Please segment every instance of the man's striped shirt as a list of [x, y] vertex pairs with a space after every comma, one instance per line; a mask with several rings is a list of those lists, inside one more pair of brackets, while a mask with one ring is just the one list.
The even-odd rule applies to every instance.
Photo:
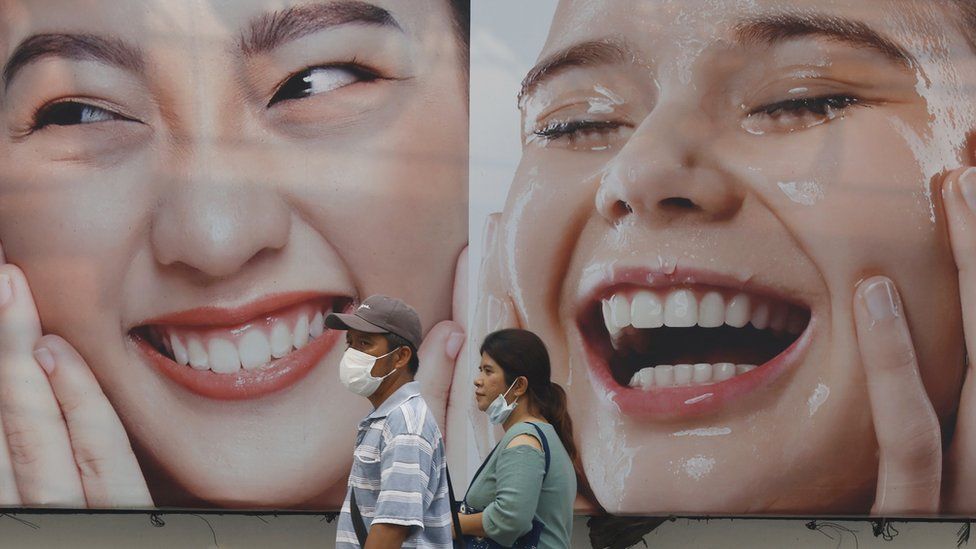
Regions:
[[402, 386], [359, 424], [357, 442], [346, 496], [339, 519], [336, 542], [337, 548], [359, 548], [350, 512], [350, 493], [354, 491], [367, 531], [374, 522], [410, 526], [410, 533], [402, 547], [450, 549], [452, 545], [452, 519], [448, 495], [444, 449], [440, 431], [426, 403], [419, 392], [419, 383], [411, 382]]

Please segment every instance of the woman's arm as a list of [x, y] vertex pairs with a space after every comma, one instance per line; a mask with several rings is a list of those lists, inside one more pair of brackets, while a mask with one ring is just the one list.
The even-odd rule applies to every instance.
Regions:
[[475, 514], [460, 514], [459, 518], [462, 534], [478, 537], [486, 537], [487, 535], [484, 529], [482, 522], [483, 513], [477, 513]]
[[[497, 484], [495, 500], [486, 507], [482, 514], [482, 525], [487, 537], [504, 546], [510, 546], [521, 536], [531, 531], [532, 523], [540, 496], [545, 472], [545, 457], [542, 451], [523, 441], [514, 440], [501, 452], [495, 463], [495, 469]], [[533, 436], [516, 437], [516, 439], [537, 440]]]

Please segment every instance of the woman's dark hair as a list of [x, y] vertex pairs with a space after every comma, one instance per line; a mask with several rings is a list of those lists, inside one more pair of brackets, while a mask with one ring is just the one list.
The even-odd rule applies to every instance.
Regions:
[[597, 501], [583, 471], [578, 450], [574, 440], [572, 421], [567, 408], [567, 397], [563, 388], [551, 380], [550, 358], [544, 343], [537, 335], [530, 331], [518, 329], [505, 329], [488, 334], [481, 346], [480, 353], [488, 356], [498, 364], [503, 371], [506, 384], [510, 386], [518, 377], [525, 377], [528, 381], [527, 394], [542, 416], [553, 426], [572, 461], [576, 474], [579, 493], [597, 505]]

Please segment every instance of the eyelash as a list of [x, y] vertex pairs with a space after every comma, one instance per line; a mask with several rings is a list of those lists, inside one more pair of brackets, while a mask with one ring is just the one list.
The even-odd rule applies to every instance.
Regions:
[[32, 117], [28, 133], [32, 133], [52, 125], [64, 126], [84, 124], [86, 122], [70, 123], [61, 123], [51, 118], [59, 114], [68, 115], [70, 109], [78, 109], [80, 112], [70, 114], [75, 114], [84, 118], [84, 111], [96, 112], [107, 116], [107, 119], [88, 122], [92, 123], [113, 120], [135, 121], [134, 120], [109, 109], [84, 102], [75, 100], [64, 100], [45, 105], [37, 110]]
[[[64, 100], [44, 105], [35, 112], [24, 136], [53, 125], [66, 126], [87, 124], [82, 121], [59, 121], [52, 119], [58, 115], [84, 118], [86, 109], [90, 117], [94, 113], [105, 119], [86, 122], [93, 123], [114, 120], [138, 122], [136, 120], [106, 108], [76, 100]], [[282, 97], [283, 92], [303, 93], [303, 89], [299, 87], [312, 85], [307, 79], [317, 70], [332, 69], [346, 70], [356, 79], [354, 83], [367, 83], [379, 80], [394, 80], [394, 78], [382, 76], [377, 70], [361, 64], [354, 60], [347, 62], [309, 67], [291, 75], [279, 85], [267, 106], [270, 107], [279, 102], [312, 96], [309, 92], [295, 97]], [[293, 82], [297, 83], [296, 89], [289, 90], [288, 85]], [[304, 77], [306, 84], [301, 83], [300, 77]]]
[[774, 116], [784, 113], [794, 114], [809, 113], [821, 116], [828, 116], [830, 111], [841, 111], [854, 106], [868, 106], [857, 97], [846, 95], [831, 95], [818, 97], [790, 99], [761, 107], [749, 113], [749, 115], [762, 114]]
[[537, 136], [548, 141], [552, 141], [564, 137], [572, 138], [595, 134], [607, 134], [619, 129], [625, 125], [623, 123], [612, 121], [577, 120], [573, 121], [554, 121], [549, 123], [544, 127], [533, 132]]
[[[283, 97], [283, 93], [301, 93], [305, 91], [301, 87], [307, 87], [312, 84], [308, 80], [314, 72], [318, 70], [339, 69], [347, 71], [356, 78], [355, 82], [334, 89], [338, 89], [357, 83], [369, 83], [381, 80], [396, 80], [396, 78], [384, 76], [378, 70], [359, 63], [355, 58], [350, 61], [309, 67], [288, 76], [275, 90], [267, 105], [269, 108], [280, 102], [314, 96], [307, 92], [300, 96], [292, 97]], [[301, 80], [306, 81], [304, 85]]]

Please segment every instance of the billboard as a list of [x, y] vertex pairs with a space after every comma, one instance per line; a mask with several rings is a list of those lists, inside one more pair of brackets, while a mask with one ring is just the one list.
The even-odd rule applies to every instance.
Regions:
[[345, 493], [357, 427], [370, 405], [341, 386], [336, 372], [343, 338], [322, 325], [325, 313], [349, 310], [373, 292], [398, 296], [418, 308], [426, 334], [418, 377], [446, 435], [450, 465], [462, 485], [498, 439], [474, 404], [472, 381], [482, 337], [501, 327], [523, 327], [541, 335], [553, 357], [553, 380], [566, 388], [580, 452], [579, 477], [593, 491], [577, 501], [578, 512], [623, 515], [969, 515], [974, 417], [967, 397], [967, 311], [976, 310], [974, 271], [976, 183], [971, 135], [976, 125], [976, 12], [969, 1], [698, 0], [507, 2], [453, 2], [441, 0], [299, 1], [1, 0], [0, 33], [3, 61], [0, 142], [0, 505], [9, 507], [286, 509], [337, 510]]
[[456, 260], [467, 242], [467, 121], [466, 14], [446, 1], [310, 2], [253, 1], [151, 2], [11, 0], [0, 5], [4, 59], [3, 143], [0, 155], [0, 239], [6, 259], [0, 387], [5, 435], [0, 451], [0, 503], [15, 506], [285, 508], [337, 510], [345, 492], [357, 426], [370, 404], [342, 388], [335, 369], [343, 349], [341, 334], [323, 329], [323, 313], [346, 309], [372, 293], [396, 294], [417, 307], [428, 333], [428, 372], [454, 369], [442, 349], [459, 326], [451, 321]]

